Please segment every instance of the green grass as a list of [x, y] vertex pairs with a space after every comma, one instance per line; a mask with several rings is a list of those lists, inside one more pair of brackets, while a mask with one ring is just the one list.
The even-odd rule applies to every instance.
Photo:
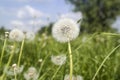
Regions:
[[[83, 76], [84, 80], [92, 80], [92, 79], [96, 72], [98, 68], [107, 55], [117, 46], [118, 46], [120, 42], [119, 37], [120, 39], [119, 35], [104, 34], [100, 34], [94, 33], [96, 34], [84, 34], [80, 35], [77, 39], [72, 41], [71, 43], [73, 59], [73, 74], [75, 75], [79, 75]], [[39, 80], [51, 80], [52, 77], [56, 71], [59, 67], [60, 66], [54, 65], [51, 61], [51, 55], [67, 54], [67, 60], [65, 64], [61, 66], [61, 67], [55, 77], [54, 80], [63, 80], [65, 75], [65, 74], [69, 74], [69, 59], [67, 43], [60, 43], [53, 39], [52, 36], [48, 36], [47, 35], [48, 39], [44, 39], [44, 36], [39, 36], [37, 35], [34, 41], [30, 42], [25, 41], [25, 42], [21, 59], [21, 61], [20, 65], [24, 65], [24, 69], [22, 73], [19, 75], [17, 75], [18, 80], [24, 80], [24, 72], [26, 72], [28, 68], [32, 66], [36, 68], [39, 72], [40, 69], [40, 73]], [[119, 64], [120, 58], [120, 48], [117, 48], [112, 54], [106, 61], [100, 70], [95, 79], [96, 80], [120, 80], [120, 62]], [[0, 70], [0, 75], [2, 75], [4, 67], [7, 62], [10, 55], [8, 51], [8, 48], [5, 48], [5, 52]], [[17, 64], [19, 55], [18, 57], [19, 52], [17, 52], [13, 57], [10, 66], [15, 63]], [[20, 49], [21, 45], [21, 43], [16, 43], [16, 49]], [[3, 45], [3, 41], [0, 41], [0, 52], [2, 49]], [[13, 45], [15, 43], [8, 41], [6, 47], [9, 45]], [[10, 80], [14, 78], [14, 76], [12, 77], [6, 77], [6, 80]], [[39, 59], [43, 59], [43, 62], [41, 63], [38, 62]], [[41, 40], [38, 39], [40, 38]]]

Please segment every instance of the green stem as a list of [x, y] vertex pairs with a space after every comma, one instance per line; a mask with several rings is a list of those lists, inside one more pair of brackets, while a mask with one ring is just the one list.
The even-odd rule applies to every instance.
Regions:
[[19, 67], [21, 59], [23, 49], [24, 45], [24, 42], [25, 40], [22, 41], [20, 52], [19, 55], [18, 64], [17, 62], [18, 66]]
[[48, 58], [50, 54], [48, 54], [45, 58], [41, 64], [39, 71], [39, 75], [41, 75], [41, 71], [47, 58]]
[[0, 67], [1, 65], [4, 53], [7, 40], [5, 37], [4, 44], [2, 49], [2, 53], [0, 59]]
[[70, 61], [70, 80], [72, 80], [73, 68], [73, 63], [72, 58], [72, 54], [70, 42], [68, 42], [68, 48]]
[[15, 80], [17, 80], [17, 76], [14, 68], [14, 72]]
[[62, 66], [62, 65], [58, 67], [58, 68], [52, 77], [51, 80], [54, 80], [55, 77], [58, 72]]
[[112, 50], [105, 58], [102, 62], [101, 64], [97, 70], [95, 74], [92, 79], [93, 80], [95, 80], [96, 77], [102, 67], [111, 54], [115, 51], [116, 51], [116, 48], [117, 50], [120, 46], [120, 44]]
[[8, 68], [12, 60], [14, 54], [15, 44], [15, 42], [12, 50], [13, 51], [11, 51], [9, 59], [5, 68], [5, 71], [4, 71], [2, 76], [1, 76], [0, 80], [4, 80], [5, 74], [5, 72]]

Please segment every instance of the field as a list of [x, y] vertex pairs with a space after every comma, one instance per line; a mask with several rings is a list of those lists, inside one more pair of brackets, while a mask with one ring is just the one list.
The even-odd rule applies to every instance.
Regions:
[[[120, 51], [119, 46], [117, 49], [116, 46], [118, 46], [120, 42], [119, 37], [119, 35], [106, 34], [102, 33], [95, 33], [93, 34], [80, 34], [78, 38], [75, 40], [71, 41], [71, 45], [73, 58], [73, 75], [77, 76], [78, 75], [82, 76], [84, 80], [92, 80], [92, 79], [102, 62], [109, 53], [113, 50], [112, 55], [109, 56], [104, 63], [96, 76], [95, 80], [119, 80], [120, 76], [120, 70], [119, 72], [120, 67], [119, 60], [120, 60], [120, 56], [119, 51]], [[33, 77], [37, 77], [38, 74], [39, 75], [38, 80], [64, 80], [65, 75], [68, 74], [69, 74], [69, 63], [68, 48], [67, 43], [60, 43], [55, 40], [54, 40], [52, 36], [45, 33], [41, 34], [43, 35], [36, 35], [34, 41], [29, 41], [25, 40], [22, 53], [20, 65], [21, 67], [23, 64], [23, 70], [18, 74], [17, 75], [17, 80], [24, 80], [25, 73], [26, 73], [29, 67], [33, 67], [37, 70], [35, 76]], [[7, 39], [7, 42], [5, 47], [3, 59], [0, 67], [0, 75], [2, 75], [6, 65], [10, 56], [11, 51], [12, 51], [10, 47], [11, 46], [15, 43], [14, 54], [10, 63], [9, 68], [10, 70], [5, 71], [5, 79], [8, 80], [12, 80], [14, 79], [14, 75], [12, 69], [12, 65], [16, 63], [17, 64], [20, 51], [21, 47], [21, 42], [14, 42]], [[51, 60], [51, 56], [60, 55], [64, 55], [62, 54], [66, 55], [66, 60], [64, 64], [62, 65], [55, 65]], [[4, 40], [1, 40], [0, 45], [1, 45], [0, 48], [2, 52], [4, 41]], [[10, 71], [11, 69], [11, 73]]]

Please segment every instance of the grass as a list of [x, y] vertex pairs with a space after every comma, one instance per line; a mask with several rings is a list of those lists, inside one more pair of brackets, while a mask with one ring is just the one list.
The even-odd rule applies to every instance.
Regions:
[[[60, 43], [56, 41], [49, 35], [47, 35], [47, 39], [46, 40], [45, 36], [39, 36], [37, 35], [34, 41], [30, 42], [27, 42], [25, 39], [24, 47], [22, 53], [20, 64], [20, 65], [24, 65], [24, 69], [22, 73], [18, 75], [17, 76], [17, 80], [25, 80], [23, 75], [27, 70], [28, 68], [32, 66], [35, 67], [40, 74], [38, 80], [52, 80], [50, 79], [54, 78], [54, 80], [64, 80], [64, 78], [65, 74], [69, 74], [69, 61], [68, 48], [67, 43]], [[99, 34], [95, 33], [96, 34], [82, 34], [75, 40], [71, 42], [71, 46], [73, 59], [73, 74], [76, 75], [81, 75], [84, 79], [85, 80], [92, 80], [93, 77], [101, 64], [106, 57], [114, 48], [120, 44], [119, 35], [104, 33]], [[120, 57], [120, 48], [117, 48], [106, 60], [97, 74], [95, 78], [95, 80], [119, 80], [120, 78], [120, 63], [119, 65]], [[65, 64], [61, 66], [58, 66], [52, 63], [51, 60], [51, 56], [54, 55], [58, 55], [60, 54], [66, 54], [67, 56], [67, 60]], [[1, 74], [2, 76], [5, 65], [6, 65], [10, 55], [10, 52], [8, 52], [8, 48], [5, 48], [5, 50], [2, 61], [0, 71], [0, 76]], [[19, 56], [20, 51], [13, 55], [12, 62], [11, 60], [10, 66], [15, 63], [17, 64]], [[21, 47], [21, 42], [17, 43], [16, 44], [16, 48], [14, 49], [20, 49]], [[14, 79], [14, 76], [5, 76], [6, 78], [6, 80], [9, 80]], [[0, 49], [2, 52], [2, 48], [4, 44], [4, 41], [1, 40], [0, 43]], [[14, 43], [15, 42], [10, 42], [8, 39], [6, 46], [13, 45]], [[44, 60], [40, 63], [37, 61], [40, 59]]]

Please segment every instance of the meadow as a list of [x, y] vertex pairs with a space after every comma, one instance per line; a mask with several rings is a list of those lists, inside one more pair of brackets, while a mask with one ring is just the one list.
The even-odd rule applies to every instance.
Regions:
[[[119, 65], [120, 57], [120, 50], [118, 45], [120, 44], [119, 34], [110, 33], [95, 33], [93, 34], [80, 34], [78, 38], [72, 41], [71, 42], [71, 46], [73, 58], [73, 75], [76, 75], [74, 76], [80, 75], [83, 79], [84, 80], [92, 80], [92, 79], [102, 62], [106, 57], [108, 54], [113, 53], [108, 57], [96, 76], [95, 80], [119, 80], [120, 78], [120, 63]], [[17, 80], [25, 80], [25, 73], [27, 72], [28, 68], [33, 67], [36, 69], [36, 74], [34, 75], [34, 79], [30, 79], [33, 80], [64, 80], [65, 75], [68, 74], [69, 74], [69, 63], [68, 48], [67, 43], [60, 43], [53, 39], [53, 37], [45, 32], [43, 34], [39, 35], [38, 34], [36, 35], [34, 40], [32, 41], [25, 40], [25, 42], [23, 46], [23, 49], [21, 59], [20, 66], [23, 66], [23, 70], [18, 74], [17, 75]], [[17, 64], [22, 42], [14, 42], [7, 39], [2, 62], [0, 66], [0, 75], [2, 76], [3, 73], [7, 62], [8, 62], [9, 57], [12, 50], [11, 47], [14, 43], [16, 45], [14, 49], [14, 54], [9, 66], [9, 70], [5, 71], [5, 80], [15, 80], [14, 77], [15, 79], [13, 68], [12, 70], [13, 66], [12, 65], [16, 63]], [[51, 57], [51, 56], [55, 56], [60, 55], [62, 54], [66, 55], [66, 60], [64, 64], [62, 65], [56, 65], [52, 62]], [[1, 39], [0, 44], [0, 51], [2, 51], [4, 43], [4, 39]], [[39, 79], [35, 79], [36, 76]]]

